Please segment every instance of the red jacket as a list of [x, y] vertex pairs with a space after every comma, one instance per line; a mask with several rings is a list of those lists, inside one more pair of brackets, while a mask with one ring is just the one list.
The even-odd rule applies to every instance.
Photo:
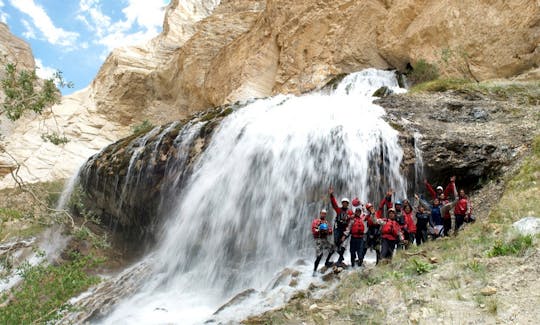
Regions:
[[394, 220], [388, 219], [383, 219], [385, 222], [381, 229], [381, 237], [385, 239], [392, 240], [398, 240], [401, 236], [400, 237], [401, 232], [401, 228], [399, 224]]
[[[454, 182], [450, 182], [444, 190], [444, 192], [443, 192], [446, 198], [448, 198], [450, 194], [454, 192], [455, 185]], [[437, 195], [436, 191], [429, 182], [425, 181], [425, 184], [426, 188], [432, 197], [432, 199], [434, 199], [438, 196]]]
[[314, 238], [323, 238], [326, 236], [321, 236], [319, 231], [318, 231], [320, 223], [326, 223], [328, 226], [328, 229], [327, 235], [333, 234], [332, 233], [332, 227], [329, 226], [331, 225], [328, 225], [328, 222], [326, 219], [317, 218], [315, 219], [314, 219], [311, 226], [311, 230]]
[[342, 213], [346, 213], [347, 215], [346, 223], [345, 223], [341, 225], [337, 222], [336, 223], [337, 226], [342, 228], [340, 229], [345, 232], [346, 227], [348, 224], [353, 213], [350, 209], [345, 210], [338, 206], [337, 200], [336, 200], [334, 195], [330, 193], [330, 198], [332, 206], [336, 213], [336, 221]]
[[[380, 225], [378, 224], [373, 222], [371, 216], [372, 215], [367, 215], [366, 218], [368, 227], [377, 227]], [[382, 217], [382, 210], [379, 210], [375, 212], [375, 218], [377, 219], [381, 219]]]
[[379, 205], [379, 210], [383, 211], [384, 209], [385, 204], [388, 210], [389, 209], [393, 207], [393, 203], [392, 201], [387, 199], [387, 197], [384, 197], [381, 201]]
[[349, 225], [345, 233], [345, 236], [351, 235], [351, 237], [356, 238], [363, 238], [365, 230], [364, 222], [365, 218], [362, 214], [361, 216], [355, 216], [350, 220]]
[[403, 215], [406, 226], [409, 233], [416, 233], [416, 225], [414, 222], [413, 216], [413, 212], [407, 214], [404, 210], [403, 213]]
[[454, 214], [457, 215], [463, 215], [470, 214], [470, 209], [469, 202], [467, 197], [462, 197], [464, 198], [459, 198], [455, 206], [454, 210]]

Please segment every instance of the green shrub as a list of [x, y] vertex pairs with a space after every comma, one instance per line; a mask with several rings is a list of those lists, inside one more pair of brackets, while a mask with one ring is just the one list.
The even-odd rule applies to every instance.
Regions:
[[519, 256], [523, 255], [526, 250], [533, 245], [533, 240], [531, 235], [520, 235], [514, 238], [507, 243], [502, 242], [502, 240], [497, 240], [495, 244], [492, 249], [488, 253], [488, 257], [511, 255], [515, 255]]
[[133, 135], [134, 134], [140, 134], [145, 133], [149, 131], [154, 128], [154, 125], [149, 121], [145, 119], [139, 124], [135, 125], [131, 127]]
[[434, 268], [433, 265], [427, 262], [413, 258], [410, 261], [409, 270], [413, 271], [413, 273], [422, 274], [426, 273], [430, 271]]
[[422, 59], [421, 59], [412, 65], [413, 69], [409, 72], [407, 76], [409, 80], [413, 85], [437, 79], [439, 78], [439, 71], [436, 65], [430, 63]]
[[70, 140], [66, 137], [62, 135], [62, 137], [59, 133], [55, 132], [51, 132], [51, 133], [42, 134], [41, 137], [43, 141], [48, 142], [46, 141], [50, 142], [55, 145], [59, 145], [68, 143]]
[[4, 292], [1, 298], [3, 302], [9, 301], [0, 314], [0, 324], [44, 324], [53, 322], [59, 318], [62, 312], [70, 309], [69, 299], [85, 290], [92, 285], [99, 282], [99, 278], [95, 276], [90, 276], [86, 273], [87, 269], [94, 267], [102, 261], [89, 256], [74, 255], [72, 261], [61, 265], [47, 265], [43, 263], [33, 266], [26, 264], [17, 269], [23, 280], [19, 286], [11, 289], [9, 293]]

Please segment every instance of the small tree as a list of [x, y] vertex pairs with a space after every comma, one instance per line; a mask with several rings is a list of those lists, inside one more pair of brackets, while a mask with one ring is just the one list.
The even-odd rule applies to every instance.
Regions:
[[[0, 106], [0, 115], [5, 115], [10, 120], [15, 121], [21, 118], [25, 113], [30, 111], [41, 114], [47, 109], [60, 102], [61, 94], [58, 87], [62, 87], [73, 88], [73, 83], [64, 81], [62, 71], [55, 72], [51, 78], [43, 80], [38, 77], [35, 70], [18, 69], [15, 63], [9, 62], [5, 64], [5, 75], [1, 78], [0, 83], [3, 96], [3, 101]], [[58, 144], [67, 142], [67, 138], [59, 136], [58, 132], [49, 133], [41, 136], [43, 139]], [[62, 139], [62, 141], [53, 141], [50, 139]]]

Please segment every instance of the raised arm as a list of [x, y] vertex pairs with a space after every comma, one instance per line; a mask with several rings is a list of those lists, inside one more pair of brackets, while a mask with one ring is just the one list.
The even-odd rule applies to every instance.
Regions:
[[456, 198], [458, 197], [457, 188], [455, 184], [455, 180], [456, 178], [457, 177], [453, 176], [450, 178], [450, 182], [445, 189], [444, 192], [445, 197], [448, 198], [450, 197], [450, 194], [454, 194], [454, 198]]
[[433, 188], [431, 184], [426, 180], [428, 179], [424, 179], [424, 183], [427, 190], [430, 194], [432, 197], [432, 199], [435, 199], [437, 196], [436, 192]]
[[330, 186], [329, 191], [330, 200], [333, 208], [338, 215], [340, 213], [340, 209], [335, 198], [334, 194], [334, 190], [333, 186]]

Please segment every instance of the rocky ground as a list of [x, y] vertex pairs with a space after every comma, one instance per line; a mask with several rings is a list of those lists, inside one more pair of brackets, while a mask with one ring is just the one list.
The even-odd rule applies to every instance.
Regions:
[[[319, 299], [312, 298], [318, 289], [313, 287], [291, 299], [286, 306], [245, 320], [244, 324], [358, 324], [362, 323], [389, 324], [535, 324], [540, 316], [540, 311], [537, 307], [540, 287], [537, 279], [540, 275], [540, 236], [533, 237], [533, 244], [517, 255], [505, 256], [489, 256], [498, 242], [506, 242], [516, 234], [511, 231], [507, 221], [519, 218], [516, 214], [505, 222], [495, 222], [490, 210], [498, 208], [498, 201], [510, 195], [505, 189], [506, 185], [503, 181], [490, 183], [471, 198], [479, 208], [477, 214], [478, 220], [475, 224], [467, 225], [464, 230], [455, 237], [443, 238], [409, 250], [398, 252], [391, 263], [386, 265], [368, 265], [362, 269], [348, 270], [335, 277], [334, 281], [339, 281], [338, 288]], [[540, 190], [536, 185], [534, 193], [538, 199]], [[539, 179], [538, 173], [534, 176]]]

